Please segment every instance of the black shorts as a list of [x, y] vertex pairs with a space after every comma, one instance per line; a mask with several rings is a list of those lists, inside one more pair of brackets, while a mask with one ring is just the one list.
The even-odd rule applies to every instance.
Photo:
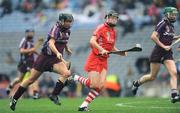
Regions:
[[162, 63], [166, 60], [173, 60], [173, 53], [170, 49], [170, 51], [165, 51], [164, 49], [158, 48], [154, 48], [151, 54], [150, 58], [150, 62], [158, 63]]
[[18, 67], [17, 67], [19, 72], [24, 73], [26, 73], [28, 70], [29, 72], [32, 67], [34, 62], [33, 61], [31, 62], [32, 61], [24, 63], [23, 62], [19, 62]]
[[58, 63], [62, 61], [55, 56], [51, 56], [45, 55], [41, 53], [36, 60], [33, 66], [33, 68], [41, 72], [48, 71], [50, 71], [50, 73], [53, 69], [53, 65]]

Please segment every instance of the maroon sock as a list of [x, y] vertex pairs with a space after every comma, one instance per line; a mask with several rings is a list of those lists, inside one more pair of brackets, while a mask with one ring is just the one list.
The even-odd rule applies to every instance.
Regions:
[[26, 90], [28, 88], [25, 88], [21, 86], [19, 86], [19, 87], [15, 93], [13, 97], [13, 99], [18, 100], [23, 94]]
[[52, 95], [57, 95], [61, 92], [64, 87], [64, 83], [59, 80], [57, 81], [59, 82], [57, 82], [55, 87], [52, 93]]

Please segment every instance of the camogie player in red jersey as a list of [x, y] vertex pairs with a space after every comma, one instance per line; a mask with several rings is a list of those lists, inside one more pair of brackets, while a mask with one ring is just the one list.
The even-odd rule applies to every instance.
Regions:
[[[107, 62], [108, 56], [109, 58], [108, 52], [113, 51], [117, 51], [119, 50], [115, 47], [116, 37], [116, 31], [114, 27], [115, 27], [118, 21], [118, 13], [117, 13], [114, 11], [109, 11], [105, 16], [106, 22], [98, 26], [96, 30], [94, 31], [93, 35], [90, 40], [91, 50], [91, 51], [88, 57], [84, 69], [85, 67], [85, 70], [88, 74], [88, 78], [84, 78], [84, 77], [78, 75], [74, 75], [73, 79], [76, 81], [78, 81], [83, 84], [90, 88], [90, 91], [88, 95], [82, 104], [79, 108], [78, 111], [89, 111], [88, 106], [99, 94], [103, 87], [106, 79], [107, 69]], [[126, 51], [119, 54], [125, 56], [127, 55]]]

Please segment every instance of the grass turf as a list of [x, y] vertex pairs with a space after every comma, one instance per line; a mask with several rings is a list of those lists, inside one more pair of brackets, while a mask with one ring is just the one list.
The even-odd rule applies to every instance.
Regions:
[[[100, 97], [102, 98], [97, 98], [90, 106], [91, 111], [89, 112], [92, 113], [180, 113], [180, 102], [178, 103], [172, 104], [169, 99], [159, 98], [146, 98], [142, 97], [134, 98], [106, 98]], [[9, 109], [9, 100], [7, 99], [1, 99], [0, 102], [0, 113], [79, 113], [77, 110], [78, 106], [80, 105], [83, 100], [83, 98], [63, 98], [61, 99], [62, 105], [60, 106], [54, 105], [50, 100], [46, 99], [33, 100], [31, 99], [23, 99], [19, 100], [16, 107], [16, 111], [14, 112]]]

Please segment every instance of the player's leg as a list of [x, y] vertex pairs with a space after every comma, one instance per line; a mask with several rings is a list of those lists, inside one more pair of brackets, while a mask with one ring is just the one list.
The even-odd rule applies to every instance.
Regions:
[[[90, 78], [91, 77], [86, 78], [86, 77], [75, 74], [75, 75], [72, 76], [73, 80], [76, 81], [77, 81], [86, 86], [89, 88], [90, 88], [90, 83], [91, 85]], [[92, 71], [88, 73], [89, 77], [91, 75], [98, 75], [99, 73], [100, 72]]]
[[171, 102], [174, 103], [178, 101], [179, 99], [179, 93], [177, 89], [177, 72], [175, 64], [176, 63], [172, 60], [166, 60], [165, 59], [164, 64], [168, 71], [170, 75], [170, 79], [171, 93]]
[[[90, 71], [89, 73], [88, 71], [88, 79], [86, 80], [90, 80], [90, 82], [89, 86], [91, 86], [91, 87], [90, 91], [85, 99], [78, 109], [78, 111], [89, 111], [88, 106], [91, 102], [92, 101], [93, 101], [95, 97], [99, 95], [99, 91], [96, 90], [97, 86], [98, 88], [98, 84], [100, 77], [98, 76], [100, 76], [99, 72], [94, 71]], [[81, 82], [79, 83], [83, 83], [82, 80], [78, 80]]]
[[97, 85], [99, 84], [92, 81], [99, 81], [95, 79], [99, 79], [100, 78], [95, 77], [99, 75], [99, 72], [95, 71], [91, 71], [89, 72], [88, 73], [88, 78], [82, 77], [84, 76], [82, 76], [76, 74], [72, 76], [74, 77], [72, 77], [74, 81], [77, 81], [86, 86], [89, 88], [92, 88], [92, 83], [94, 86], [95, 87], [99, 86]]
[[11, 90], [11, 88], [12, 90], [14, 86], [19, 83], [22, 82], [24, 75], [24, 73], [18, 72], [18, 77], [15, 78], [9, 85], [6, 89], [6, 94], [7, 92], [8, 96]]
[[10, 103], [10, 107], [12, 111], [13, 110], [14, 112], [17, 100], [22, 96], [22, 95], [26, 90], [28, 86], [38, 79], [41, 74], [42, 73], [38, 71], [33, 68], [31, 71], [31, 75], [30, 76], [27, 80], [23, 81], [15, 93], [14, 96], [13, 95]]
[[[33, 99], [39, 99], [40, 98], [39, 93], [39, 83], [37, 79], [34, 83], [29, 86], [28, 91], [29, 95], [32, 96]], [[23, 81], [27, 80], [30, 76], [30, 71], [27, 71], [24, 76]]]
[[[72, 83], [73, 77], [74, 76], [70, 76], [70, 78], [69, 76], [65, 82], [64, 81], [64, 86], [66, 86]], [[71, 61], [68, 61], [66, 62], [65, 63], [68, 70], [71, 70]]]
[[90, 91], [84, 101], [79, 108], [78, 111], [88, 111], [88, 106], [99, 94], [101, 90], [104, 86], [106, 78], [106, 73], [107, 73], [106, 69], [103, 69], [101, 73], [93, 71], [88, 73], [88, 75], [91, 81], [91, 85], [90, 86], [92, 87]]
[[142, 76], [140, 79], [133, 82], [132, 92], [135, 96], [137, 92], [139, 86], [146, 82], [155, 80], [159, 71], [160, 67], [161, 64], [159, 63], [151, 63], [150, 66], [150, 73]]
[[33, 99], [39, 99], [40, 98], [39, 91], [39, 81], [37, 80], [32, 84], [31, 84], [28, 90], [29, 90], [30, 97], [31, 95]]
[[58, 96], [64, 87], [64, 84], [67, 78], [71, 75], [70, 70], [69, 71], [65, 63], [61, 62], [58, 63], [53, 65], [53, 71], [59, 74], [60, 75], [57, 82], [56, 83], [55, 87], [51, 95], [49, 95], [49, 97], [55, 104], [60, 105], [60, 103], [58, 97]]

